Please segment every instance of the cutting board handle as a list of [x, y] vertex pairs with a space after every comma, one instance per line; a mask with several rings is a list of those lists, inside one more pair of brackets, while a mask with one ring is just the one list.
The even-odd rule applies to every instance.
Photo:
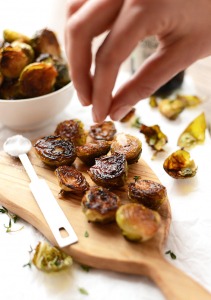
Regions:
[[160, 257], [154, 258], [151, 260], [150, 273], [150, 277], [157, 285], [161, 290], [165, 296], [169, 300], [188, 300], [186, 299], [195, 300], [211, 300], [211, 294], [195, 281], [186, 275], [167, 261], [160, 254]]

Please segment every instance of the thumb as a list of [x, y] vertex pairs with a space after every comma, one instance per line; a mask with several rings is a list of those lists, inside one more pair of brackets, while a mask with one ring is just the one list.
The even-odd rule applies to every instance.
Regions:
[[193, 62], [195, 61], [194, 57], [191, 57], [189, 52], [183, 50], [184, 46], [180, 43], [166, 47], [158, 49], [154, 54], [150, 56], [140, 68], [138, 72], [127, 82], [117, 91], [113, 99], [109, 114], [112, 120], [118, 120], [125, 116], [138, 101], [146, 98], [153, 94], [157, 89], [167, 82], [172, 78], [178, 73], [183, 70]]

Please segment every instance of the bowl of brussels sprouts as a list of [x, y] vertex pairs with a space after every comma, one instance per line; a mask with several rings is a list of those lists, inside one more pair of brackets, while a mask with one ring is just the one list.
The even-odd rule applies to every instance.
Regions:
[[31, 37], [26, 36], [21, 33], [5, 29], [3, 32], [3, 39], [0, 44], [0, 123], [14, 130], [23, 131], [34, 130], [40, 128], [49, 122], [53, 118], [64, 110], [66, 106], [70, 103], [74, 90], [69, 74], [68, 66], [66, 60], [55, 33], [50, 30], [45, 28], [38, 31]]

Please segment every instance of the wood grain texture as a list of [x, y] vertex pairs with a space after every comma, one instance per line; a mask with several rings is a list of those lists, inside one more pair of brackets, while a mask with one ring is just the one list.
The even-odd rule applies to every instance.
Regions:
[[[149, 241], [142, 243], [136, 243], [127, 241], [121, 234], [120, 230], [115, 223], [109, 224], [98, 224], [88, 223], [85, 216], [82, 211], [80, 202], [81, 198], [72, 194], [62, 198], [59, 197], [60, 188], [53, 170], [42, 163], [36, 156], [33, 150], [28, 155], [39, 177], [45, 178], [58, 202], [75, 230], [79, 239], [78, 243], [63, 248], [64, 251], [72, 256], [76, 262], [96, 268], [116, 271], [131, 274], [137, 274], [147, 276], [157, 283], [168, 299], [173, 300], [185, 300], [189, 298], [192, 300], [205, 299], [203, 300], [211, 299], [210, 294], [194, 281], [180, 271], [176, 269], [163, 258], [162, 249], [168, 235], [171, 218], [170, 206], [168, 199], [161, 207], [159, 211], [162, 218], [162, 225], [155, 237]], [[6, 153], [0, 152], [0, 204], [4, 206], [9, 210], [25, 220], [38, 229], [52, 244], [57, 245], [45, 220], [28, 187], [29, 179], [19, 160], [8, 156]], [[149, 179], [159, 182], [159, 180], [146, 163], [141, 158], [138, 163], [129, 166], [128, 182], [133, 181], [133, 176], [138, 175], [143, 179]], [[89, 182], [93, 185], [93, 183], [86, 172], [87, 168], [77, 159], [74, 163], [77, 169], [83, 172]], [[123, 203], [128, 201], [126, 187], [113, 191], [121, 197]], [[184, 289], [181, 293], [176, 286], [178, 285]], [[85, 237], [86, 230], [89, 234], [89, 237]], [[172, 279], [170, 284], [169, 278]]]

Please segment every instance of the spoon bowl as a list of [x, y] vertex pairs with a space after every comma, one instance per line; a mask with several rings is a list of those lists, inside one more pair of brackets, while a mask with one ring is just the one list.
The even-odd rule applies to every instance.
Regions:
[[19, 155], [24, 154], [29, 152], [32, 146], [31, 141], [25, 137], [24, 137], [21, 135], [15, 135], [7, 139], [3, 145], [3, 148], [6, 153], [10, 155], [15, 157], [19, 157]]

